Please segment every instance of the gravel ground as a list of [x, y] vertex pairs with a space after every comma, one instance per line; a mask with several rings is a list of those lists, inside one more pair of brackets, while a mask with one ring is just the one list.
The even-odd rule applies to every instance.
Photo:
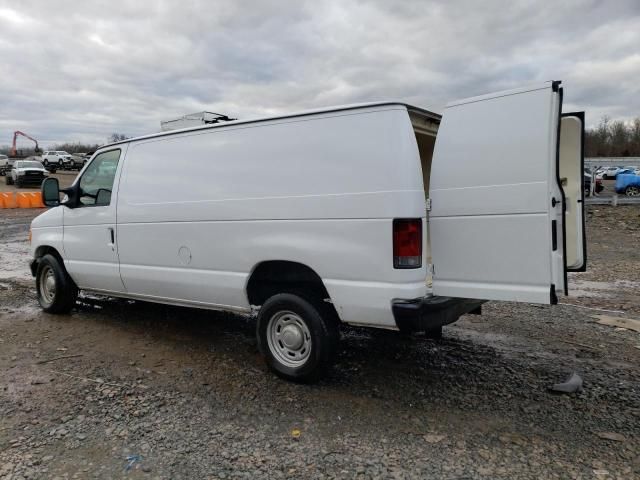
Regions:
[[[38, 478], [359, 478], [532, 479], [537, 478], [640, 479], [640, 333], [597, 324], [595, 314], [640, 319], [640, 207], [600, 207], [588, 210], [590, 271], [570, 277], [574, 295], [560, 300], [566, 304], [553, 307], [493, 302], [484, 305], [482, 316], [467, 316], [446, 329], [443, 341], [361, 329], [345, 328], [338, 362], [331, 376], [316, 385], [304, 386], [281, 381], [268, 372], [256, 349], [253, 321], [230, 315], [98, 297], [83, 297], [72, 315], [54, 316], [42, 313], [37, 306], [33, 284], [26, 271], [26, 234], [33, 211], [0, 211], [0, 390], [0, 479]], [[584, 391], [566, 396], [549, 393], [548, 387], [567, 378], [574, 371], [584, 378]]]

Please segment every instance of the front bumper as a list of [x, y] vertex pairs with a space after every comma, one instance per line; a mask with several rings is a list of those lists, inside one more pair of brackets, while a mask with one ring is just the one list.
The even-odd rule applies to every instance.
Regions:
[[47, 176], [43, 174], [26, 174], [22, 175], [18, 175], [17, 178], [18, 181], [23, 184], [41, 184]]
[[403, 332], [418, 332], [432, 330], [457, 321], [460, 316], [469, 313], [479, 314], [481, 306], [486, 300], [467, 299], [435, 296], [412, 299], [396, 299], [392, 301], [392, 310], [397, 327]]

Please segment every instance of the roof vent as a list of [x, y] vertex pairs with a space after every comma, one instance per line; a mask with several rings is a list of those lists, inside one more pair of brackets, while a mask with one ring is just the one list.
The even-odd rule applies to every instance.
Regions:
[[193, 127], [223, 122], [236, 120], [235, 118], [231, 118], [226, 115], [207, 111], [185, 114], [184, 116], [171, 120], [161, 121], [161, 131], [168, 131], [177, 129]]

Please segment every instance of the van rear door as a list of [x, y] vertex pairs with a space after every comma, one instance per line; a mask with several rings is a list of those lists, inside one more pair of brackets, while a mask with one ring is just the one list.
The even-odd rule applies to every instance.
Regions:
[[429, 195], [431, 202], [429, 221], [433, 263], [433, 295], [467, 298], [544, 303], [557, 303], [557, 294], [566, 293], [568, 267], [585, 268], [582, 199], [574, 191], [582, 192], [583, 174], [576, 167], [582, 148], [574, 117], [567, 117], [566, 130], [573, 133], [561, 150], [559, 141], [566, 127], [561, 121], [562, 93], [559, 81], [453, 102], [446, 107], [436, 139], [431, 173]]
[[[584, 112], [562, 113], [559, 154], [559, 174], [565, 197], [566, 260], [567, 270], [571, 272], [586, 272], [586, 243], [584, 209]], [[574, 180], [580, 178], [579, 183]]]

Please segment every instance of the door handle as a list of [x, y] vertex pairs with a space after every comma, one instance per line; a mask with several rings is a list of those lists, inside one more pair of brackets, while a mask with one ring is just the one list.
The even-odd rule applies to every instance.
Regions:
[[112, 227], [108, 227], [110, 238], [109, 246], [111, 246], [112, 250], [114, 249], [115, 245], [115, 235], [114, 228]]

